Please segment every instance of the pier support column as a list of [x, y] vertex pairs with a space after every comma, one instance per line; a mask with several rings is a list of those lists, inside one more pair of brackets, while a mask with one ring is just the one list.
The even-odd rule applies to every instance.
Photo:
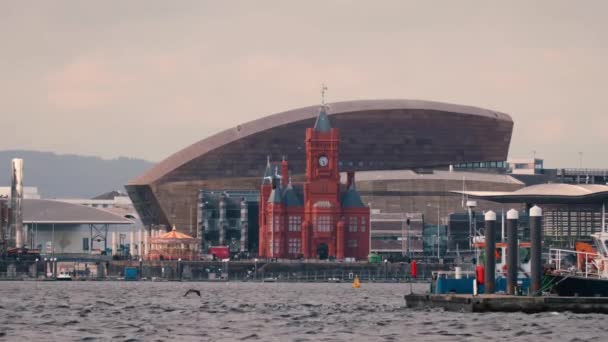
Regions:
[[542, 267], [541, 252], [542, 254], [542, 228], [541, 224], [542, 216], [542, 208], [535, 206], [529, 210], [530, 233], [531, 249], [531, 293], [533, 296], [537, 296], [541, 295]]
[[496, 264], [495, 251], [495, 226], [496, 216], [495, 212], [490, 210], [486, 212], [484, 217], [485, 223], [485, 253], [486, 257], [485, 264], [485, 287], [484, 294], [493, 294], [495, 291], [495, 286], [496, 272], [495, 268]]
[[518, 263], [518, 217], [519, 215], [517, 210], [512, 209], [507, 212], [506, 234], [507, 242], [506, 261], [507, 259], [507, 295], [515, 295], [515, 286], [517, 285]]

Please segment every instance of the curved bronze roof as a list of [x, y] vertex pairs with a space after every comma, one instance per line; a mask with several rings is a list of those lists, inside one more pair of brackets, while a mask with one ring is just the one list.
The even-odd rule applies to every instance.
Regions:
[[[317, 117], [319, 106], [310, 106], [271, 115], [233, 127], [199, 141], [175, 153], [157, 164], [141, 176], [131, 181], [128, 185], [141, 185], [153, 183], [174, 170], [198, 157], [232, 142], [257, 133], [294, 122]], [[468, 115], [494, 119], [513, 123], [512, 118], [508, 114], [476, 107], [429, 101], [396, 99], [388, 99], [384, 100], [360, 100], [329, 103], [329, 117], [340, 114], [379, 110], [383, 111], [398, 110], [424, 110], [463, 114]]]

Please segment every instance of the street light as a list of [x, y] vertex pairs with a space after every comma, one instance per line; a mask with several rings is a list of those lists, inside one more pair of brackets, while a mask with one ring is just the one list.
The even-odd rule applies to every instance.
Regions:
[[257, 280], [257, 264], [258, 260], [256, 257], [254, 260], [254, 280]]
[[52, 264], [52, 273], [53, 277], [56, 277], [57, 275], [57, 258], [55, 257], [56, 258], [51, 258]]
[[37, 271], [37, 269], [38, 265], [37, 267], [39, 260], [39, 258], [36, 258], [35, 261], [34, 276], [34, 278], [38, 278]]
[[142, 278], [143, 268], [143, 260], [140, 256], [139, 261], [139, 276], [140, 280]]
[[177, 273], [178, 271], [180, 281], [182, 280], [181, 263], [182, 259], [180, 258], [178, 258]]

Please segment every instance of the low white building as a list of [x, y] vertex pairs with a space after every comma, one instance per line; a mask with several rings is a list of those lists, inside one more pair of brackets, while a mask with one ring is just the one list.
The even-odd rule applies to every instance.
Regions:
[[507, 171], [512, 174], [533, 175], [542, 173], [543, 167], [543, 159], [535, 158], [512, 158], [507, 161]]
[[[23, 194], [25, 199], [40, 199], [40, 195], [37, 187], [29, 187], [25, 186], [27, 187], [23, 187]], [[9, 198], [11, 194], [11, 187], [9, 186], [3, 186], [1, 187], [0, 188], [0, 198], [4, 197], [5, 198]]]
[[23, 199], [23, 214], [27, 245], [31, 248], [40, 249], [42, 254], [104, 254], [140, 255], [139, 251], [145, 238], [142, 232], [143, 227], [138, 219], [131, 219], [103, 210], [89, 207], [82, 205], [53, 200]]

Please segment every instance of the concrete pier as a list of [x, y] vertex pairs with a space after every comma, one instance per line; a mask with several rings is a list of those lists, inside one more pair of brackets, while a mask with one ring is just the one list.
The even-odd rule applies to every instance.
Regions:
[[418, 294], [410, 294], [404, 296], [407, 308], [441, 308], [447, 311], [470, 312], [524, 312], [528, 313], [549, 312], [562, 312], [567, 311], [577, 313], [603, 313], [608, 314], [608, 297], [543, 297], [499, 295], [496, 294], [475, 296], [471, 295], [440, 295]]

